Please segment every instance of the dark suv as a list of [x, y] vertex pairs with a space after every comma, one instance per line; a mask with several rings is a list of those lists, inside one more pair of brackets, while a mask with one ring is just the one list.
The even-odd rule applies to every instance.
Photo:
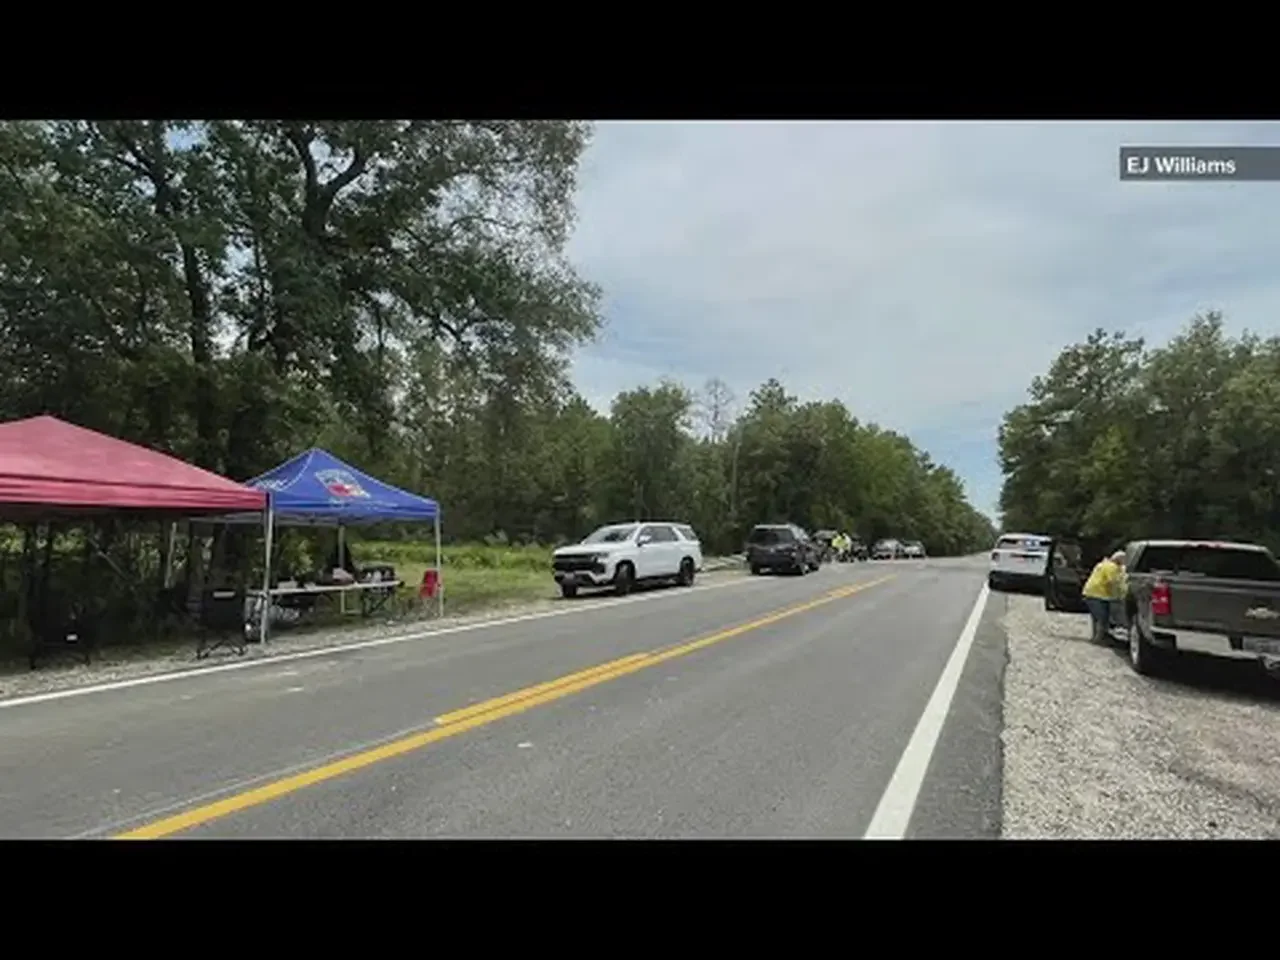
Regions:
[[765, 571], [785, 571], [799, 575], [818, 570], [821, 564], [821, 546], [810, 538], [803, 529], [793, 524], [762, 524], [753, 528], [748, 537], [745, 550], [747, 562], [752, 574], [758, 575]]

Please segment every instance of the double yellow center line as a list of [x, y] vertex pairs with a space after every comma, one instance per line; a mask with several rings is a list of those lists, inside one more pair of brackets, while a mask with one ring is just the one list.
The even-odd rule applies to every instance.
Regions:
[[892, 579], [892, 575], [836, 589], [809, 601], [787, 607], [748, 622], [690, 641], [657, 651], [634, 654], [502, 696], [487, 700], [436, 717], [432, 728], [257, 787], [118, 834], [112, 839], [153, 839], [165, 837], [271, 801], [303, 789], [412, 752], [429, 745], [637, 671], [648, 668], [838, 600]]

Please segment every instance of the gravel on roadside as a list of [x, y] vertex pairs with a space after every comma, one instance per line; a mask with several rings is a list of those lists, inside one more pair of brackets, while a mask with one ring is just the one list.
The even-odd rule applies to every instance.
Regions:
[[[23, 660], [0, 665], [0, 700], [179, 671], [197, 669], [232, 662], [272, 659], [287, 654], [399, 636], [421, 635], [470, 624], [557, 609], [563, 601], [549, 597], [544, 600], [500, 605], [467, 615], [417, 619], [409, 618], [301, 631], [278, 630], [267, 645], [250, 644], [243, 656], [227, 648], [216, 649], [205, 659], [195, 660], [195, 639], [138, 647], [106, 647], [97, 653], [90, 664], [54, 661], [31, 671]], [[734, 576], [738, 565], [709, 557], [704, 570], [707, 580], [715, 581]]]
[[1002, 605], [1008, 648], [1004, 698], [1003, 836], [1007, 838], [1106, 839], [1280, 838], [1280, 684], [1261, 675], [1254, 664], [1182, 654], [1167, 680], [1141, 677], [1129, 668], [1123, 647], [1107, 648], [1090, 643], [1088, 616], [1047, 612], [1040, 597], [993, 593], [990, 602]]

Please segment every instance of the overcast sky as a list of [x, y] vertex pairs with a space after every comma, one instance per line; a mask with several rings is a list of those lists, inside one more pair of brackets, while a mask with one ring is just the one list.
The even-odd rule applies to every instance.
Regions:
[[773, 375], [803, 399], [841, 398], [857, 416], [902, 431], [964, 478], [973, 504], [994, 514], [1000, 488], [995, 435], [1002, 413], [1023, 399], [1031, 377], [1044, 371], [1060, 349], [1101, 325], [1163, 341], [1200, 309], [1222, 308], [1232, 328], [1280, 333], [1280, 183], [1120, 183], [1117, 148], [1123, 144], [1280, 144], [1280, 124], [1090, 123], [684, 123], [601, 123], [583, 164], [572, 259], [605, 293], [606, 331], [574, 364], [577, 387], [603, 411], [616, 392], [670, 375], [696, 388], [712, 375], [724, 379], [741, 397]]

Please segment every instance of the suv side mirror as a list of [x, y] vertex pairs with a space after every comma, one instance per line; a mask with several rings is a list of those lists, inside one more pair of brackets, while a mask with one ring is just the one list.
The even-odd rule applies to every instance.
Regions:
[[652, 541], [651, 535], [647, 534], [642, 534], [637, 539], [637, 546], [643, 547]]

